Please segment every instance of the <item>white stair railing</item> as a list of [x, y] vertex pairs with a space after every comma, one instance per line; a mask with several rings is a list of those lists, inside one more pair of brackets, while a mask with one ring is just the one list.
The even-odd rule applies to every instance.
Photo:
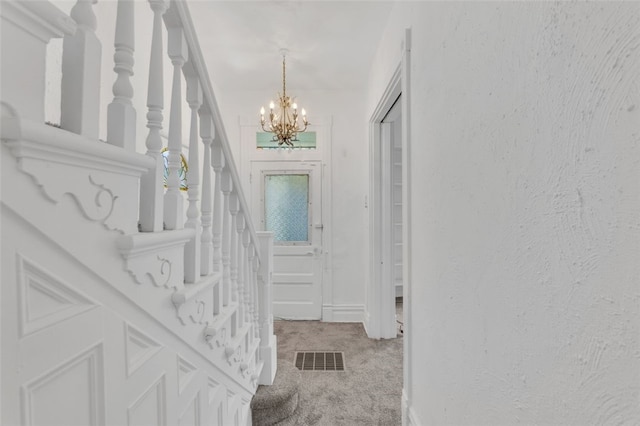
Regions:
[[[255, 390], [257, 384], [271, 384], [275, 374], [275, 338], [272, 325], [271, 303], [272, 237], [256, 233], [191, 18], [185, 0], [147, 0], [154, 17], [147, 24], [151, 33], [151, 44], [139, 48], [150, 52], [147, 84], [145, 121], [148, 129], [145, 141], [146, 152], [136, 152], [136, 120], [144, 117], [134, 109], [145, 90], [134, 91], [131, 76], [142, 71], [134, 67], [135, 1], [118, 0], [116, 22], [110, 23], [116, 29], [112, 69], [116, 73], [102, 78], [112, 81], [113, 100], [107, 107], [107, 147], [138, 159], [136, 164], [148, 164], [149, 170], [139, 178], [139, 209], [130, 208], [129, 217], [138, 222], [139, 233], [129, 227], [112, 227], [120, 232], [118, 247], [125, 261], [125, 267], [138, 284], [153, 283], [143, 291], [153, 291], [154, 287], [170, 289], [180, 325], [190, 329], [184, 335], [198, 335], [198, 339], [181, 338], [218, 368], [222, 368], [244, 388]], [[97, 0], [78, 0], [71, 14], [77, 27], [66, 30], [63, 57], [61, 127], [98, 144], [99, 90], [101, 83], [100, 53], [104, 40], [98, 42], [93, 6]], [[165, 189], [164, 174], [163, 143], [160, 133], [163, 127], [164, 91], [169, 85], [163, 74], [163, 65], [168, 59], [173, 66], [168, 135], [168, 176]], [[183, 134], [188, 134], [187, 200], [182, 190], [179, 175], [182, 163]], [[50, 8], [27, 8], [16, 0], [7, 0], [6, 11], [20, 10], [26, 13], [46, 9], [46, 14], [57, 16]], [[186, 130], [182, 127], [182, 103], [189, 105], [191, 119]], [[2, 103], [22, 105], [11, 91], [9, 99], [3, 98]], [[248, 401], [243, 398], [238, 404], [248, 411]], [[165, 52], [163, 44], [165, 32], [168, 46]], [[181, 90], [186, 82], [186, 94]], [[81, 140], [76, 135], [69, 140]]]

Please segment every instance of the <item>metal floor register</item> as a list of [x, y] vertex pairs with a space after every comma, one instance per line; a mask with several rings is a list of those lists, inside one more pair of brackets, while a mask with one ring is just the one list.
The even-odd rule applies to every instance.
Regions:
[[308, 371], [344, 371], [344, 357], [343, 352], [296, 352], [295, 361], [295, 365], [299, 370]]

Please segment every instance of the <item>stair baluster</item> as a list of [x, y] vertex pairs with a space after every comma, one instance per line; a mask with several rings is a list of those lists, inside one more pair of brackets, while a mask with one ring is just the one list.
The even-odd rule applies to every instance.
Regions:
[[[260, 338], [260, 327], [259, 316], [260, 312], [259, 301], [259, 290], [258, 286], [259, 280], [259, 276], [258, 278], [260, 263], [259, 258], [255, 255], [253, 265], [254, 274], [253, 293], [253, 299], [254, 315], [253, 319], [254, 325], [254, 334], [256, 338]], [[254, 250], [256, 250], [256, 255], [258, 250], [254, 245]]]
[[238, 240], [237, 231], [238, 197], [234, 189], [229, 196], [229, 211], [231, 215], [231, 222], [229, 231], [230, 239], [230, 283], [231, 297], [233, 302], [237, 302], [239, 303], [237, 282], [238, 274]]
[[239, 211], [236, 218], [237, 240], [238, 240], [237, 247], [237, 292], [239, 312], [238, 314], [239, 320], [239, 327], [243, 326], [245, 322], [245, 311], [246, 307], [245, 305], [244, 290], [245, 268], [246, 260], [243, 233], [245, 226], [245, 220], [243, 211]]
[[255, 331], [254, 317], [253, 290], [255, 279], [255, 272], [254, 267], [255, 253], [253, 245], [250, 241], [250, 236], [247, 228], [247, 234], [249, 238], [249, 243], [247, 249], [247, 265], [248, 277], [246, 285], [247, 291], [247, 320], [251, 325], [251, 330], [250, 337], [252, 341], [256, 338], [254, 331]]
[[162, 17], [168, 6], [168, 0], [148, 0], [154, 14], [149, 71], [147, 102], [148, 111], [147, 116], [149, 132], [146, 141], [147, 154], [155, 161], [155, 169], [142, 176], [140, 184], [140, 229], [144, 232], [158, 232], [163, 230], [163, 176], [164, 164], [161, 152], [162, 148], [162, 142], [160, 134], [162, 127], [163, 117], [162, 112], [164, 104], [163, 85], [163, 64]]
[[168, 26], [168, 53], [173, 66], [173, 77], [168, 144], [168, 164], [167, 189], [164, 199], [164, 218], [166, 230], [183, 229], [184, 198], [180, 190], [180, 181], [179, 172], [181, 167], [182, 137], [182, 68], [188, 57], [188, 50], [182, 28], [178, 26]]
[[130, 78], [133, 74], [134, 58], [134, 0], [119, 0], [117, 7], [116, 30], [114, 44], [115, 48], [114, 59], [115, 64], [114, 70], [117, 76], [112, 88], [114, 99], [108, 106], [107, 117], [107, 140], [110, 144], [121, 147], [131, 152], [136, 152], [136, 111], [132, 103], [134, 91]]
[[[211, 115], [207, 107], [204, 106], [199, 109], [200, 119], [200, 132], [204, 147], [202, 192], [201, 210], [202, 214], [201, 219], [202, 226], [201, 247], [201, 275], [204, 276], [208, 275], [214, 271], [212, 261], [213, 254], [212, 231], [212, 222], [213, 218], [212, 214], [213, 208], [211, 195], [211, 145], [213, 141], [214, 131]], [[219, 180], [216, 176], [216, 187], [215, 192], [219, 192]]]
[[[213, 208], [213, 224], [212, 228], [213, 240], [213, 270], [219, 272], [223, 271], [222, 244], [222, 222], [223, 208], [222, 198], [223, 194], [221, 189], [222, 171], [225, 165], [225, 161], [219, 141], [214, 141], [211, 153], [211, 160], [215, 175], [214, 201]], [[224, 305], [228, 305], [228, 294], [224, 299]]]
[[186, 228], [194, 229], [194, 236], [190, 239], [185, 246], [184, 256], [185, 260], [184, 270], [185, 274], [185, 283], [194, 283], [199, 279], [201, 270], [200, 264], [201, 260], [201, 236], [202, 230], [198, 205], [200, 192], [199, 155], [198, 132], [198, 110], [202, 104], [202, 90], [200, 85], [199, 78], [191, 63], [187, 63], [184, 68], [187, 82], [187, 100], [188, 104], [191, 109], [191, 120], [189, 150], [189, 168], [187, 172], [188, 196], [187, 220], [185, 224]]
[[[232, 220], [230, 204], [230, 197], [232, 186], [230, 175], [226, 166], [221, 173], [221, 185], [223, 196], [223, 205], [222, 214], [223, 218], [222, 231], [222, 242], [221, 251], [223, 271], [223, 306], [229, 305], [231, 301], [235, 300], [233, 294], [231, 279], [231, 253], [232, 245], [231, 241], [232, 235]], [[215, 149], [215, 140], [214, 142], [214, 151]]]
[[244, 249], [243, 254], [244, 262], [244, 266], [243, 270], [244, 274], [243, 279], [243, 288], [242, 288], [244, 304], [244, 321], [250, 323], [249, 315], [250, 317], [250, 295], [251, 275], [252, 271], [250, 253], [250, 234], [247, 226], [242, 231], [242, 241]]

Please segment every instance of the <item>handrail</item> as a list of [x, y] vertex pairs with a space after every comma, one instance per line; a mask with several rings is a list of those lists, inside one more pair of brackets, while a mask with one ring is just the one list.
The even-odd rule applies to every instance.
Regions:
[[[189, 59], [193, 61], [203, 87], [203, 93], [206, 104], [213, 117], [215, 128], [216, 139], [220, 141], [224, 156], [234, 184], [234, 188], [240, 188], [238, 192], [238, 199], [240, 204], [240, 208], [246, 219], [246, 223], [249, 229], [252, 241], [255, 247], [259, 247], [259, 244], [255, 228], [251, 219], [248, 206], [244, 194], [239, 184], [240, 178], [238, 173], [220, 112], [204, 61], [202, 52], [196, 35], [195, 30], [188, 7], [184, 0], [172, 0], [172, 7], [175, 5], [179, 18], [185, 25], [182, 26], [190, 51], [190, 52], [196, 56]], [[256, 255], [260, 259], [259, 250]], [[167, 13], [171, 12], [172, 8], [170, 8]]]

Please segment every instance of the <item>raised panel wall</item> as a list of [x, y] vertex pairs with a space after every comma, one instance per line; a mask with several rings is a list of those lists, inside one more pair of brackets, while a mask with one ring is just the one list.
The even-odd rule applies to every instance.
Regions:
[[[166, 318], [152, 318], [104, 281], [2, 203], [3, 216], [1, 309], [2, 321], [2, 386], [3, 408], [0, 424], [8, 426], [17, 425], [209, 425], [246, 424], [248, 408], [240, 398], [250, 398], [250, 393], [217, 369], [208, 359], [209, 353], [201, 353], [181, 344], [178, 337], [163, 324], [179, 321], [169, 299]], [[131, 280], [130, 285], [138, 291], [149, 292], [157, 291], [152, 285], [142, 289]]]

